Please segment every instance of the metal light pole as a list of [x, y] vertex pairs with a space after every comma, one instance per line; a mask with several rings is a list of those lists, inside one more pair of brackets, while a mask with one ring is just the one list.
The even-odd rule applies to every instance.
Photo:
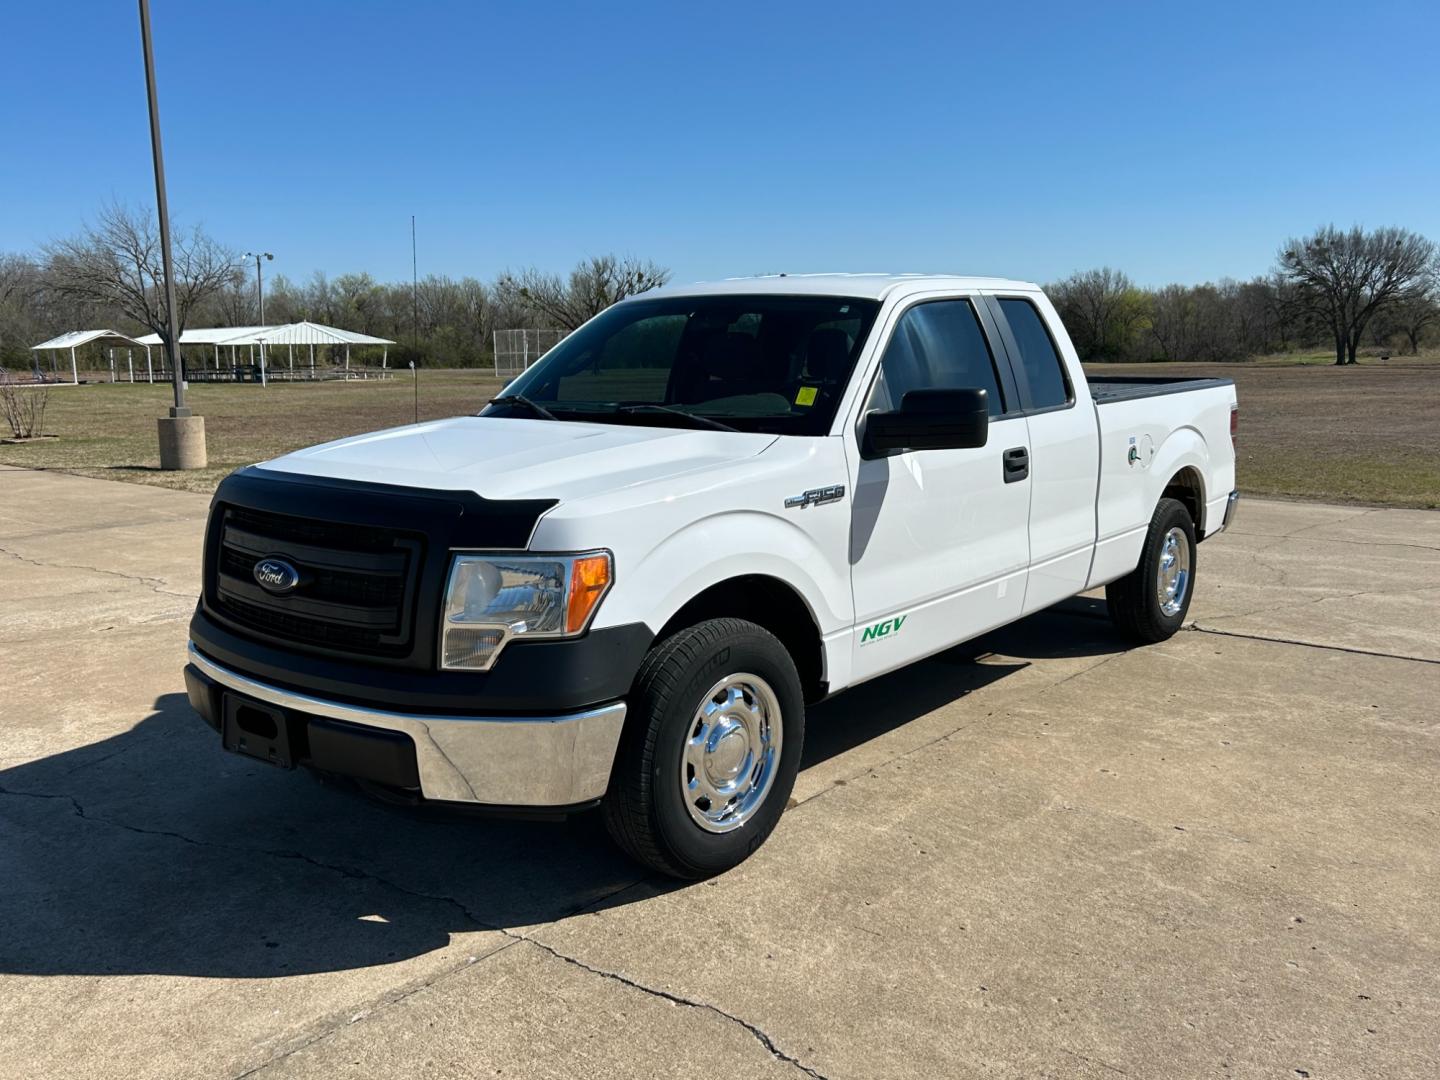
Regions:
[[207, 463], [203, 417], [193, 416], [185, 401], [185, 386], [179, 360], [178, 327], [169, 221], [148, 0], [139, 0], [142, 46], [147, 92], [166, 303], [166, 329], [164, 344], [172, 372], [174, 401], [167, 417], [158, 418], [161, 469], [203, 468]]
[[273, 261], [274, 255], [268, 252], [257, 253], [247, 252], [245, 258], [254, 258], [256, 264], [258, 309], [259, 313], [259, 322], [261, 326], [265, 326], [263, 289], [262, 260]]
[[[257, 279], [257, 291], [260, 326], [265, 327], [263, 288], [262, 259], [273, 262], [274, 254], [267, 252], [255, 253], [247, 252], [245, 257], [255, 259]], [[268, 385], [266, 378], [265, 344], [263, 336], [260, 340], [260, 363], [262, 387]]]

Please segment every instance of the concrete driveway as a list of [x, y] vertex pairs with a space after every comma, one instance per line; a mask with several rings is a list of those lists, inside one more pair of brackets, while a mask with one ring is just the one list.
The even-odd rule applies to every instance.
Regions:
[[772, 1077], [1436, 1077], [1440, 1057], [1440, 514], [1248, 501], [1233, 532], [1201, 547], [1193, 626], [1165, 645], [1128, 652], [1110, 631], [1101, 601], [1081, 599], [816, 708], [795, 805], [759, 856], [723, 878], [687, 888], [646, 876], [611, 850], [593, 817], [561, 825], [500, 823], [385, 811], [307, 779], [229, 757], [185, 704], [179, 673], [207, 498], [146, 487], [8, 469], [0, 477], [0, 1074], [9, 1077], [309, 1076]]

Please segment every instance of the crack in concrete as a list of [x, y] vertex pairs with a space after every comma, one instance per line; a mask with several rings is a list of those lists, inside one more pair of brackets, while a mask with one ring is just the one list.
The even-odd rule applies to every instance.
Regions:
[[1326, 594], [1312, 599], [1287, 603], [1268, 603], [1249, 611], [1211, 616], [1216, 619], [1234, 619], [1251, 617], [1260, 614], [1294, 610], [1327, 602], [1370, 596], [1375, 597], [1408, 596], [1440, 590], [1440, 586], [1403, 587], [1403, 588], [1378, 590], [1370, 589], [1344, 594]]
[[68, 769], [61, 776], [68, 777], [79, 771], [93, 767], [118, 756], [129, 753], [138, 747], [145, 746], [156, 741], [157, 737], [139, 736], [127, 744], [100, 756], [80, 763]]
[[1259, 550], [1247, 553], [1252, 561], [1260, 565], [1276, 577], [1278, 586], [1290, 589], [1294, 585], [1288, 580], [1289, 568], [1276, 565], [1263, 557]]
[[[1319, 528], [1332, 526], [1351, 521], [1385, 511], [1395, 509], [1391, 507], [1371, 507], [1357, 513], [1349, 512], [1342, 512], [1339, 516], [1326, 520], [1310, 524], [1279, 535], [1287, 538], [1294, 537]], [[1253, 534], [1257, 535], [1276, 535], [1274, 534]]]
[[193, 601], [197, 594], [179, 593], [162, 587], [167, 583], [163, 579], [146, 577], [110, 569], [78, 564], [64, 564], [47, 562], [23, 555], [10, 549], [0, 547], [0, 554], [7, 555], [23, 563], [41, 568], [81, 570], [118, 578], [146, 586], [155, 594], [172, 596], [182, 599]]
[[1221, 636], [1332, 651], [1434, 665], [1440, 665], [1440, 659], [1427, 658], [1352, 647], [1317, 643], [1285, 638], [1271, 637], [1201, 626], [1195, 622], [1182, 627], [1182, 630]]
[[39, 799], [57, 800], [70, 802], [77, 816], [86, 817], [79, 804], [72, 796], [46, 793], [23, 791], [0, 787], [0, 795], [7, 795]]
[[[132, 531], [152, 526], [194, 525], [203, 528], [209, 505], [198, 513], [171, 514], [154, 512], [151, 508], [146, 508], [149, 515], [142, 520], [124, 520], [105, 523], [81, 522], [55, 527], [52, 522], [12, 516], [0, 517], [0, 526], [34, 526], [33, 531], [11, 531], [3, 538], [10, 541], [33, 541], [82, 535], [93, 538], [98, 534], [122, 531]], [[147, 490], [145, 485], [131, 485], [138, 490]], [[177, 489], [158, 488], [150, 490], [173, 491]]]
[[323, 1042], [345, 1028], [369, 1019], [376, 1012], [396, 1006], [452, 976], [504, 952], [519, 942], [513, 940], [481, 956], [468, 956], [458, 963], [397, 993], [385, 996], [343, 1019], [300, 1039], [285, 1050], [233, 1076], [230, 1080], [241, 1080], [258, 1075], [285, 1060]]
[[507, 931], [500, 931], [533, 945], [555, 957], [582, 970], [658, 998], [690, 1008], [712, 1012], [730, 1022], [739, 1025], [751, 1034], [773, 1057], [794, 1067], [817, 1080], [828, 1080], [823, 1074], [780, 1049], [772, 1037], [757, 1025], [709, 1003], [688, 998], [682, 995], [648, 986], [619, 973], [597, 968], [566, 954], [543, 942]]
[[1090, 1057], [1057, 1045], [1056, 1049], [1066, 1055], [1089, 1064], [1096, 1065], [1111, 1072], [1124, 1076], [1130, 1076], [1128, 1072], [1097, 1058]]
[[[1440, 551], [1440, 546], [1421, 544], [1393, 542], [1378, 542], [1374, 541], [1311, 536], [1303, 538], [1302, 543], [1321, 543], [1344, 544], [1352, 546], [1361, 546], [1367, 549], [1374, 548], [1400, 548], [1433, 551]], [[1289, 539], [1292, 534], [1248, 533], [1243, 535], [1279, 539]], [[1279, 544], [1272, 544], [1261, 550], [1274, 550]]]
[[1108, 655], [1102, 659], [1047, 686], [1036, 691], [1022, 700], [1026, 700], [1059, 687], [1079, 677], [1089, 674], [1098, 669], [1129, 654], [1130, 650], [1126, 649]]
[[[1428, 664], [1440, 664], [1440, 660], [1339, 645], [1333, 645], [1233, 631], [1199, 625], [1197, 620], [1183, 626], [1181, 630], [1267, 642]], [[1289, 608], [1306, 606], [1328, 600], [1367, 596], [1409, 595], [1414, 593], [1436, 591], [1440, 586], [1391, 590], [1365, 590], [1356, 593], [1322, 597], [1298, 604], [1284, 606]], [[1070, 617], [1108, 621], [1108, 613], [1050, 608], [1051, 613]], [[1277, 609], [1273, 604], [1253, 611], [1213, 616], [1217, 619], [1231, 619], [1242, 618]], [[1127, 655], [1123, 652], [1116, 655]]]
[[[73, 795], [25, 791], [0, 787], [0, 795], [5, 795], [68, 802], [74, 815], [88, 822], [104, 825], [141, 835], [169, 838], [191, 845], [240, 854], [301, 861], [322, 870], [348, 878], [368, 881], [410, 897], [450, 906], [480, 930], [495, 932], [510, 940], [508, 944], [479, 959], [487, 959], [520, 942], [528, 943], [577, 968], [673, 1003], [712, 1012], [748, 1031], [772, 1056], [819, 1080], [827, 1080], [822, 1074], [780, 1049], [772, 1037], [756, 1024], [728, 1012], [712, 1004], [648, 986], [626, 976], [596, 968], [541, 941], [483, 919], [455, 897], [416, 890], [369, 871], [349, 865], [328, 862], [293, 849], [253, 848], [197, 839], [175, 831], [151, 829], [88, 813]], [[274, 1064], [317, 1043], [345, 1027], [400, 1002], [452, 974], [480, 961], [468, 960], [400, 994], [387, 997], [316, 1034], [297, 1045], [237, 1075], [233, 1080], [253, 1076]], [[565, 917], [580, 915], [604, 901], [645, 881], [644, 877], [594, 899]]]

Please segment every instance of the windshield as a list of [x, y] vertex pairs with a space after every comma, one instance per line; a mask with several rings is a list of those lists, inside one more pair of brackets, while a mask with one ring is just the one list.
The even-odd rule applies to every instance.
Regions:
[[773, 434], [826, 435], [856, 359], [879, 308], [878, 301], [840, 297], [723, 295], [660, 297], [617, 304], [560, 343], [503, 392], [530, 400], [491, 405], [482, 415], [536, 417], [535, 403], [559, 419], [658, 426], [724, 427]]

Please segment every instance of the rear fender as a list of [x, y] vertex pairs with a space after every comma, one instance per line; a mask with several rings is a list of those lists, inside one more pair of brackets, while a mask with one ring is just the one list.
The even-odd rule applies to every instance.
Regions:
[[[1156, 449], [1147, 468], [1118, 473], [1113, 469], [1101, 480], [1101, 517], [1124, 523], [1122, 528], [1103, 534], [1097, 543], [1087, 587], [1094, 588], [1122, 577], [1138, 565], [1147, 528], [1157, 504], [1174, 478], [1187, 468], [1193, 468], [1200, 476], [1202, 508], [1208, 493], [1205, 489], [1211, 458], [1209, 447], [1202, 433], [1195, 426], [1185, 425], [1171, 431]], [[1203, 530], [1203, 523], [1196, 521], [1197, 530]]]

